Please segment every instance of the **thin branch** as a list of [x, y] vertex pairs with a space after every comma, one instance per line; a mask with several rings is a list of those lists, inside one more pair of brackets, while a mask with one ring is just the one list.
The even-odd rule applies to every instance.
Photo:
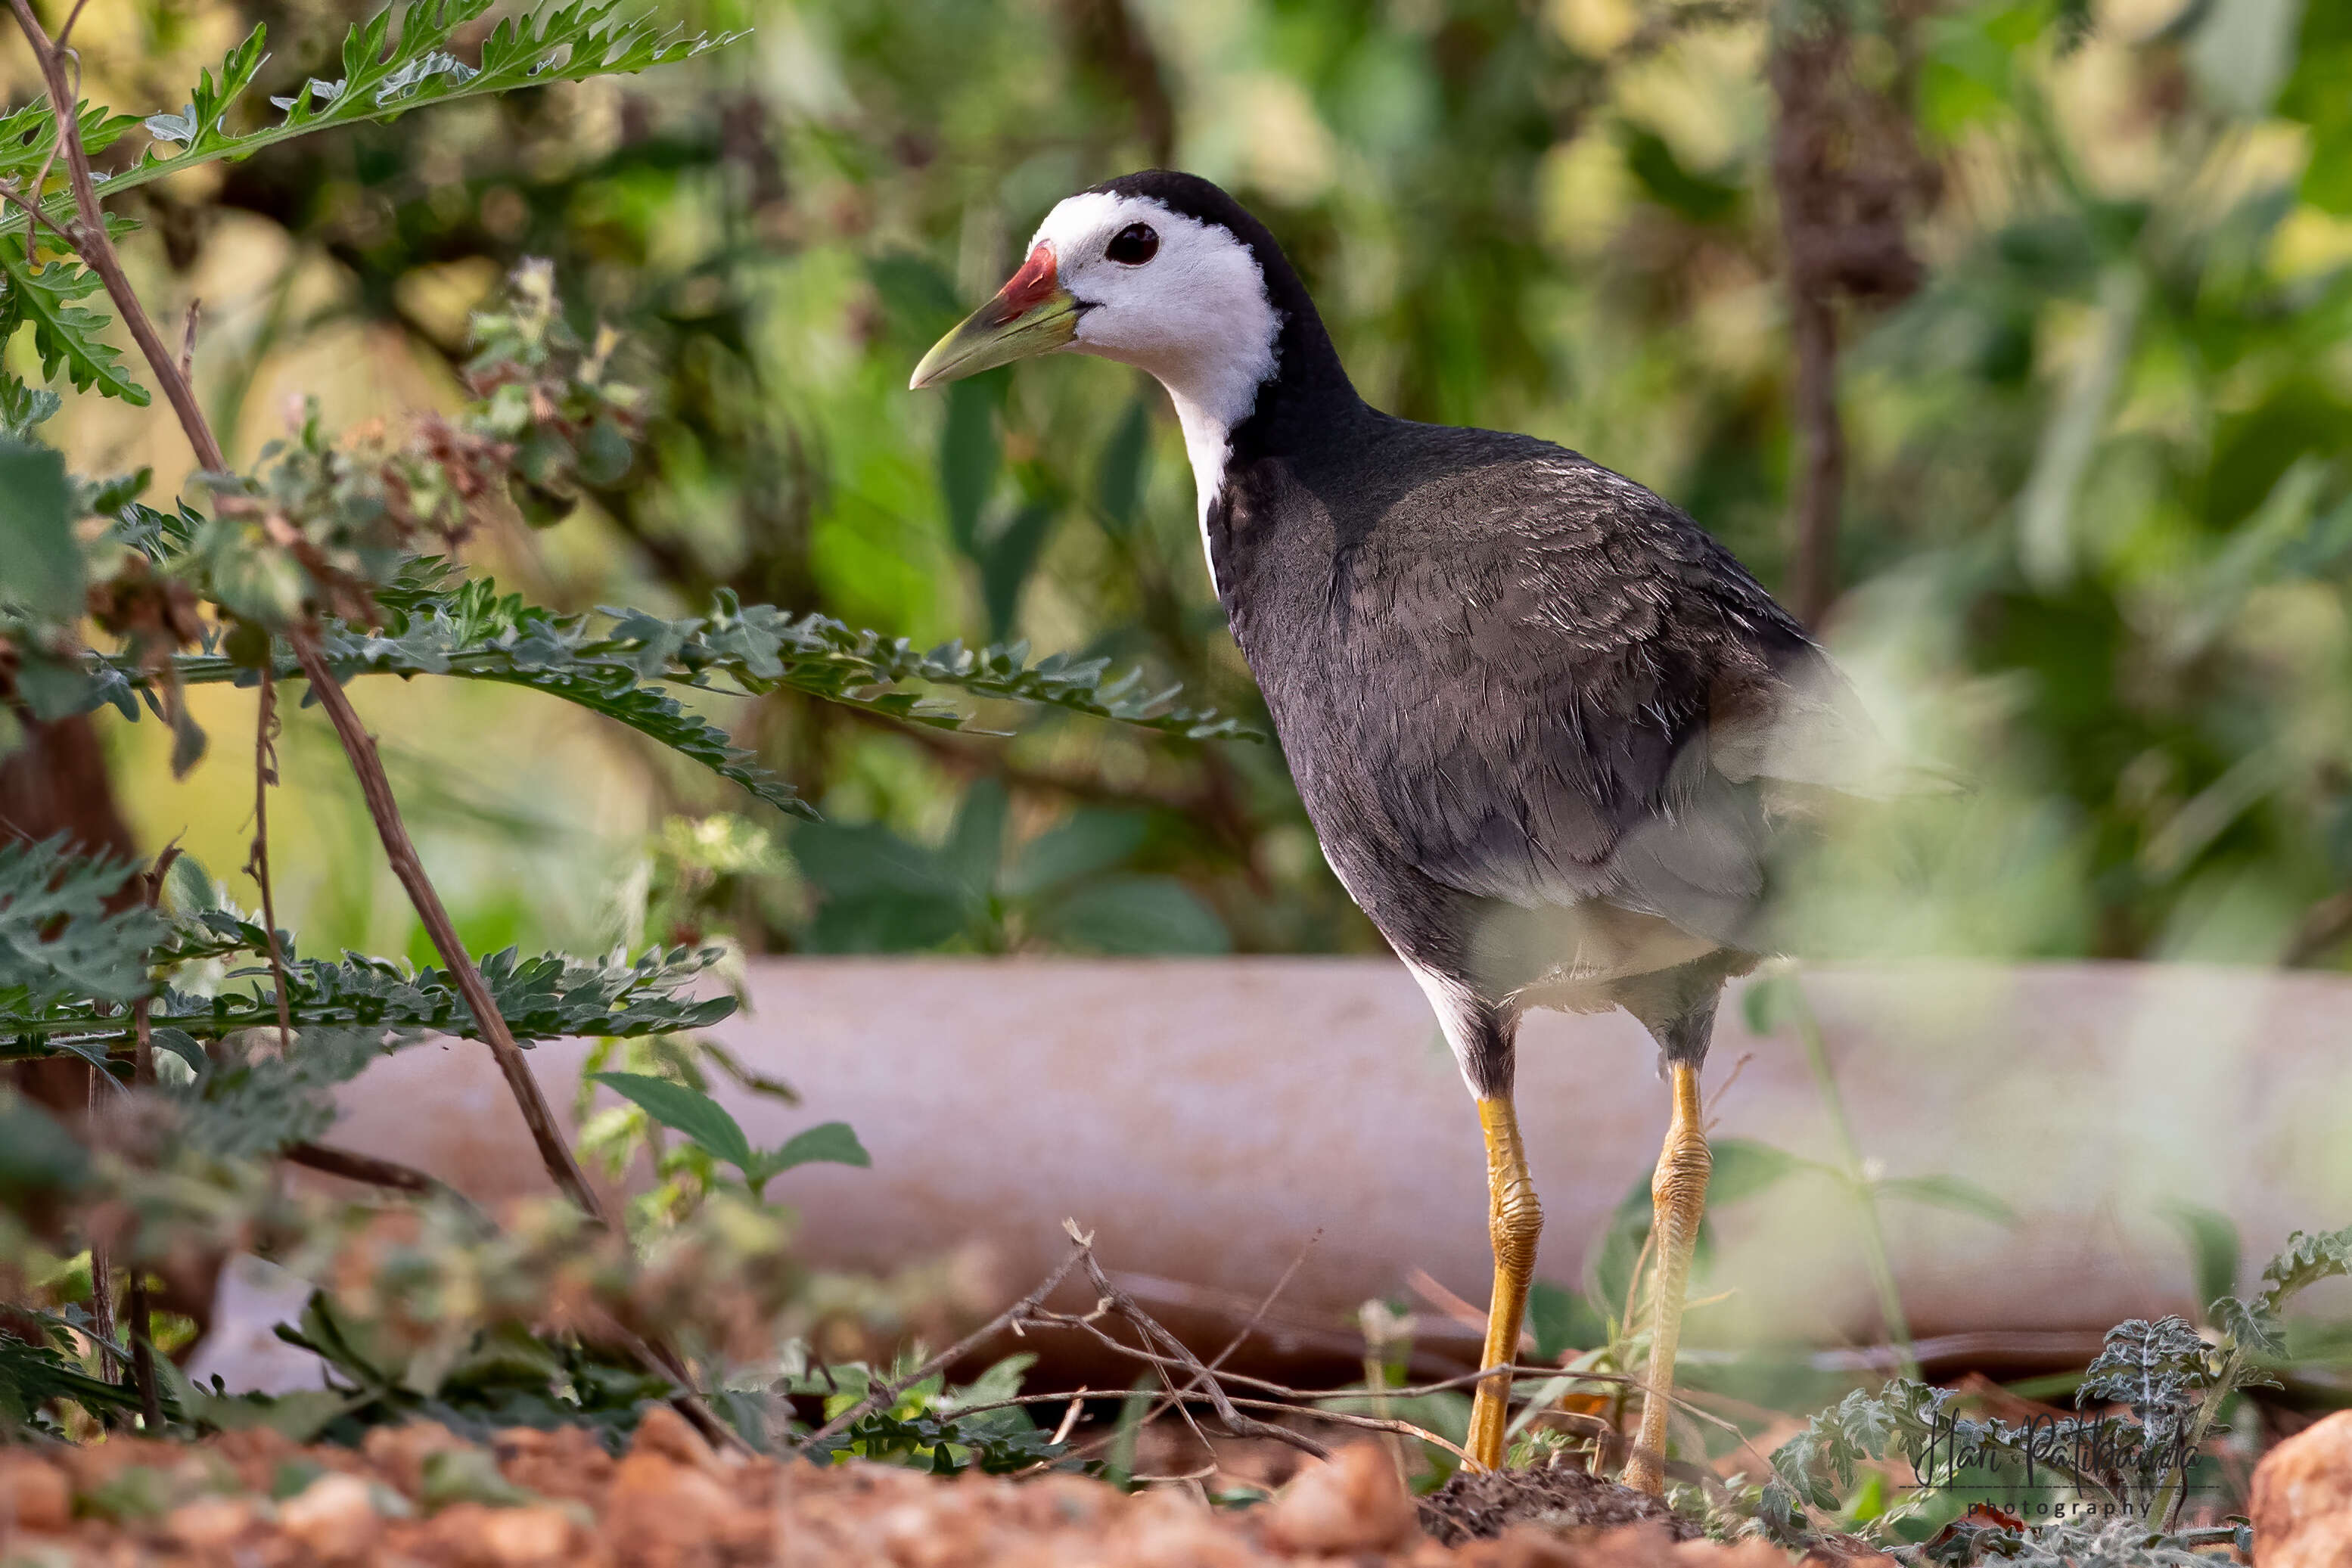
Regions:
[[278, 781], [275, 740], [279, 728], [273, 673], [265, 660], [257, 682], [257, 732], [255, 741], [254, 831], [246, 869], [259, 885], [268, 958], [276, 993], [280, 1053], [292, 1050], [289, 988], [274, 908], [274, 895], [269, 863], [267, 807], [268, 789]]
[[1001, 1331], [1010, 1328], [1015, 1332], [1062, 1282], [1088, 1253], [1088, 1244], [1076, 1241], [1065, 1260], [1040, 1285], [1003, 1312], [900, 1380], [871, 1383], [866, 1398], [829, 1420], [810, 1436], [803, 1447], [810, 1448], [841, 1433], [875, 1408], [888, 1407], [904, 1389], [952, 1364]]
[[[100, 1376], [110, 1365], [118, 1374], [126, 1368], [117, 1338], [118, 1330], [113, 1285], [111, 1250], [102, 1239], [93, 1235], [89, 1248], [92, 1287], [90, 1313], [92, 1341], [101, 1347]], [[101, 1092], [100, 1079], [110, 1077], [94, 1067], [89, 1069], [88, 1110], [92, 1116], [99, 1113]]]
[[201, 298], [191, 298], [185, 315], [179, 364], [180, 375], [192, 381], [193, 363], [202, 308]]
[[[1218, 1372], [1258, 1326], [1277, 1298], [1284, 1292], [1323, 1233], [1318, 1228], [1307, 1239], [1249, 1318], [1206, 1366], [1212, 1374]], [[1171, 1390], [1144, 1415], [1137, 1427], [1147, 1427], [1171, 1406], [1181, 1402]]]
[[1328, 1448], [1286, 1428], [1242, 1416], [1215, 1375], [1126, 1292], [1109, 1281], [1089, 1247], [1084, 1252], [1084, 1265], [1100, 1300], [1139, 1331], [1148, 1342], [1161, 1344], [1178, 1364], [1192, 1373], [1191, 1386], [1208, 1396], [1220, 1419], [1235, 1437], [1266, 1438], [1289, 1444], [1318, 1458], [1329, 1458]]

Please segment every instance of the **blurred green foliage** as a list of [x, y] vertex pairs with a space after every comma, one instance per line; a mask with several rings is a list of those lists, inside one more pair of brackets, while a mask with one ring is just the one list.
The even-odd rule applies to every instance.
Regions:
[[[2336, 5], [1966, 0], [1909, 5], [1279, 0], [1203, 7], [1154, 0], [685, 0], [663, 18], [749, 39], [650, 76], [447, 104], [148, 188], [135, 253], [165, 290], [207, 297], [198, 379], [235, 457], [272, 434], [271, 365], [362, 337], [373, 359], [325, 368], [360, 383], [446, 375], [468, 307], [521, 255], [550, 256], [582, 332], [606, 321], [640, 346], [626, 372], [653, 390], [645, 467], [607, 486], [583, 473], [589, 520], [566, 538], [490, 540], [499, 575], [560, 609], [624, 601], [697, 611], [717, 589], [915, 638], [1010, 636], [1143, 665], [1224, 712], [1259, 712], [1199, 561], [1189, 473], [1159, 392], [1118, 366], [1066, 360], [911, 395], [906, 371], [938, 331], [1000, 281], [1054, 200], [1111, 173], [1169, 161], [1223, 180], [1265, 217], [1307, 277], [1365, 394], [1403, 415], [1523, 429], [1566, 442], [1674, 497], [1774, 583], [1787, 574], [1792, 373], [1769, 58], [1807, 27], [1844, 29], [1847, 73], [1916, 143], [1916, 287], [1840, 306], [1847, 470], [1832, 641], [1897, 735], [1971, 775], [1970, 794], [1839, 823], [1829, 857], [1790, 874], [1822, 950], [2342, 962], [2352, 926], [2352, 632], [2344, 590], [2352, 561], [2352, 16]], [[811, 949], [1330, 950], [1377, 946], [1323, 864], [1273, 749], [1045, 720], [1009, 744], [909, 730], [785, 691], [714, 716], [827, 815], [781, 835], [792, 862], [741, 901], [766, 946]], [[159, 109], [173, 59], [269, 23], [258, 87], [286, 96], [352, 11], [308, 0], [207, 8], [143, 0], [128, 19], [84, 24], [96, 99]], [[572, 858], [577, 844], [516, 842], [509, 826], [559, 795], [449, 803], [437, 828], [532, 865]], [[644, 748], [646, 821], [737, 805]], [[532, 922], [570, 919], [560, 873]]]

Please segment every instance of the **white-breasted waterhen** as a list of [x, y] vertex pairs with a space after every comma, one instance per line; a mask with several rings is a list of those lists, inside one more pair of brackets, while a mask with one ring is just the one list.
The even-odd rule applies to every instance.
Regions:
[[[1512, 1104], [1516, 1027], [1527, 1008], [1627, 1009], [1658, 1041], [1672, 1116], [1653, 1186], [1656, 1247], [1648, 1394], [1626, 1483], [1659, 1491], [1683, 1301], [1710, 1166], [1697, 1084], [1723, 984], [1757, 962], [1756, 923], [1780, 785], [1843, 787], [1868, 727], [1821, 650], [1726, 549], [1668, 501], [1573, 452], [1527, 435], [1411, 423], [1370, 408], [1354, 391], [1310, 298], [1264, 225], [1207, 180], [1159, 170], [1119, 178], [1061, 202], [1045, 220], [1015, 277], [923, 358], [911, 381], [919, 389], [1057, 349], [1096, 354], [1149, 371], [1171, 393], [1194, 473], [1208, 567], [1332, 869], [1424, 988], [1477, 1103], [1487, 1153], [1495, 1273], [1483, 1364], [1510, 1363], [1520, 1342], [1541, 1219]], [[1468, 1451], [1485, 1468], [1503, 1462], [1509, 1378], [1497, 1375], [1477, 1387]]]

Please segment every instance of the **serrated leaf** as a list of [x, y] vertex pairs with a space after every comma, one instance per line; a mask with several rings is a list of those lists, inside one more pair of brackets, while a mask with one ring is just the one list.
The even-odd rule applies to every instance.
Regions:
[[2283, 1355], [2286, 1349], [2283, 1328], [2276, 1316], [2259, 1301], [2251, 1301], [2233, 1296], [2223, 1296], [2210, 1302], [2207, 1310], [2214, 1327], [2230, 1336], [2242, 1349], [2258, 1355]]
[[152, 401], [147, 391], [130, 379], [118, 352], [95, 335], [111, 320], [74, 303], [100, 290], [101, 281], [90, 271], [63, 260], [37, 266], [28, 259], [22, 236], [0, 235], [0, 270], [7, 278], [13, 308], [32, 325], [44, 375], [53, 380], [62, 369], [77, 390], [91, 391], [142, 407]]
[[2312, 1235], [2298, 1230], [2291, 1234], [2285, 1248], [2267, 1264], [2263, 1276], [2266, 1288], [2262, 1300], [2273, 1314], [2281, 1313], [2287, 1301], [2302, 1290], [2323, 1280], [2352, 1273], [2352, 1226], [2339, 1231]]
[[[730, 1016], [737, 1006], [731, 996], [694, 997], [690, 991], [720, 955], [720, 950], [678, 948], [595, 962], [551, 953], [527, 956], [509, 947], [479, 958], [478, 969], [511, 1032], [520, 1041], [582, 1036], [632, 1038], [705, 1028]], [[289, 1010], [296, 1030], [370, 1029], [414, 1038], [426, 1031], [473, 1038], [479, 1028], [447, 970], [350, 953], [332, 962], [299, 957], [289, 935], [280, 934]], [[166, 987], [150, 1002], [151, 1023], [215, 1041], [250, 1029], [274, 1030], [278, 1020], [274, 973], [260, 958], [265, 939], [259, 926], [229, 912], [208, 911], [132, 933], [125, 941], [159, 967], [241, 953], [254, 956], [216, 995], [194, 996]], [[134, 1030], [119, 1009], [102, 1009], [75, 987], [50, 987], [47, 1000], [5, 984], [7, 909], [0, 904], [0, 1060], [48, 1054], [54, 1039], [74, 1036], [117, 1055], [130, 1049]], [[154, 917], [140, 909], [121, 918]], [[0, 850], [0, 879], [5, 879], [5, 852]]]
[[5, 1014], [42, 1009], [65, 997], [92, 1009], [99, 1001], [116, 1009], [148, 994], [145, 954], [162, 933], [161, 920], [137, 902], [111, 912], [109, 907], [136, 868], [118, 857], [80, 854], [63, 834], [37, 842], [0, 844], [0, 1031], [6, 1030]]

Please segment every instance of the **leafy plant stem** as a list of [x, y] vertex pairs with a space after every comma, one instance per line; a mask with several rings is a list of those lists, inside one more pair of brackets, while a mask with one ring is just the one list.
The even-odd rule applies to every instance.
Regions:
[[1922, 1377], [1907, 1318], [1902, 1305], [1887, 1254], [1876, 1202], [1828, 1055], [1823, 1033], [1799, 977], [1791, 974], [1789, 986], [1796, 1027], [1817, 1092], [1832, 1127], [1843, 1181], [1854, 1203], [1865, 1259], [1889, 1340], [1897, 1355], [1899, 1375], [1911, 1380]]
[[2192, 1461], [2231, 1390], [2236, 1388], [2244, 1372], [2244, 1348], [2233, 1343], [2214, 1382], [2214, 1393], [2200, 1402], [2194, 1422], [2178, 1452], [2183, 1457], [2179, 1464], [2168, 1468], [2145, 1517], [2168, 1530], [2177, 1523], [2176, 1516], [2186, 1500], [2188, 1474]]
[[389, 862], [472, 1012], [528, 1124], [545, 1167], [560, 1190], [599, 1224], [610, 1226], [610, 1218], [580, 1167], [541, 1090], [423, 866], [394, 800], [375, 744], [327, 666], [314, 637], [304, 628], [294, 628], [289, 635], [310, 686], [328, 716], [352, 767]]
[[62, 51], [51, 41], [26, 0], [10, 0], [11, 7], [42, 74], [55, 118], [77, 215], [68, 228], [77, 253], [99, 276], [141, 352], [163, 387], [204, 468], [214, 473], [226, 471], [227, 464], [196, 402], [192, 385], [130, 285], [107, 229], [97, 196], [93, 172], [80, 137], [76, 96]]
[[[603, 1226], [611, 1221], [556, 1125], [553, 1114], [422, 866], [398, 810], [373, 742], [329, 671], [313, 637], [305, 627], [290, 630], [289, 640], [314, 694], [326, 710], [359, 781], [389, 860], [476, 1019], [517, 1101], [551, 1176], [571, 1200]], [[77, 253], [97, 272], [178, 418], [203, 468], [226, 473], [228, 465], [178, 359], [163, 342], [130, 283], [104, 225], [63, 56], [43, 29], [26, 0], [9, 2], [47, 82], [79, 219], [73, 226]]]

